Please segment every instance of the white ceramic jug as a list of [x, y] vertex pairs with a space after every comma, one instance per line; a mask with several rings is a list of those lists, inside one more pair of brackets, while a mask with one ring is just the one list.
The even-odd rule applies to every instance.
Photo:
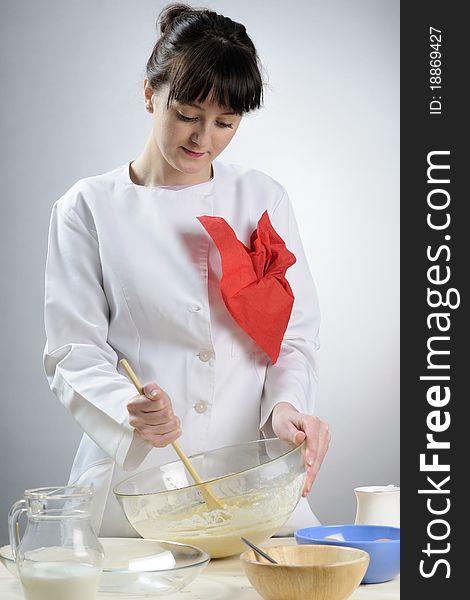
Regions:
[[396, 527], [400, 527], [400, 488], [394, 485], [389, 485], [385, 486], [367, 486], [355, 488], [354, 491], [356, 495], [357, 506], [355, 524], [386, 525]]

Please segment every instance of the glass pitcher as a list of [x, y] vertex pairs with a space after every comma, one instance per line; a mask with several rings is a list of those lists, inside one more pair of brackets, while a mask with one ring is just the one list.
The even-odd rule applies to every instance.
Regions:
[[[24, 491], [24, 499], [17, 501], [9, 511], [9, 532], [11, 549], [16, 563], [26, 600], [95, 600], [98, 589], [104, 553], [103, 549], [91, 525], [90, 512], [93, 491], [91, 487], [68, 486], [32, 489]], [[27, 514], [27, 525], [23, 536], [20, 541], [19, 530], [19, 520], [22, 514]]]

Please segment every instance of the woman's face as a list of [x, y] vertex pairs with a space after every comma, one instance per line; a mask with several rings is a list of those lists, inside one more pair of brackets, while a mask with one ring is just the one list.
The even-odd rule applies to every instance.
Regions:
[[189, 105], [174, 101], [167, 109], [168, 87], [164, 86], [160, 91], [151, 97], [153, 108], [153, 137], [159, 153], [170, 166], [179, 171], [186, 174], [195, 174], [206, 170], [209, 175], [211, 162], [225, 149], [235, 134], [243, 116], [234, 113], [228, 108], [209, 102], [208, 98], [201, 104], [196, 103]]

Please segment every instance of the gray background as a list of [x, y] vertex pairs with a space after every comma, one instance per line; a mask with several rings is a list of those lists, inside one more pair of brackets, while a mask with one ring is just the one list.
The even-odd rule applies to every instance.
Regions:
[[[309, 260], [318, 287], [322, 310], [320, 369], [321, 384], [316, 413], [330, 423], [333, 442], [309, 499], [321, 521], [326, 523], [353, 522], [355, 514], [354, 486], [399, 482], [399, 0], [217, 1], [202, 3], [245, 24], [258, 49], [269, 82], [264, 109], [246, 118], [221, 160], [249, 165], [269, 173], [286, 187], [293, 202]], [[42, 369], [43, 329], [43, 276], [50, 209], [54, 201], [79, 178], [104, 172], [138, 156], [147, 138], [151, 119], [144, 109], [141, 90], [145, 64], [155, 39], [154, 21], [164, 1], [87, 0], [3, 0], [0, 4], [1, 108], [1, 251], [2, 267], [1, 416], [0, 543], [7, 543], [7, 511], [25, 488], [65, 483], [81, 431], [50, 391]]]

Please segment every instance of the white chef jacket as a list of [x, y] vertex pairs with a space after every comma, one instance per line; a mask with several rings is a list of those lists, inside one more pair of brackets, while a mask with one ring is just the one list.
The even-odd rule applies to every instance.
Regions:
[[[129, 176], [129, 163], [104, 174], [79, 180], [52, 207], [46, 270], [45, 321], [47, 340], [44, 356], [45, 369], [52, 390], [85, 431], [71, 469], [70, 484], [93, 485], [95, 490], [92, 519], [96, 531], [109, 536], [136, 536], [113, 494], [113, 486], [136, 471], [170, 462], [176, 459], [173, 447], [155, 448], [135, 432], [128, 422], [127, 404], [137, 392], [117, 364], [125, 356], [143, 382], [156, 381], [170, 396], [174, 412], [182, 421], [181, 445], [187, 455], [272, 435], [270, 413], [277, 402], [288, 401], [300, 411], [312, 414], [317, 385], [315, 353], [318, 348], [319, 309], [316, 293], [287, 193], [279, 183], [260, 171], [214, 161], [212, 180], [177, 190], [136, 185]], [[286, 273], [296, 299], [278, 360], [275, 365], [231, 317], [220, 294], [221, 264], [219, 252], [197, 217], [203, 215], [223, 217], [246, 246], [262, 214], [267, 209], [273, 226], [298, 260]], [[318, 522], [303, 501], [304, 520], [292, 527], [313, 525]]]

